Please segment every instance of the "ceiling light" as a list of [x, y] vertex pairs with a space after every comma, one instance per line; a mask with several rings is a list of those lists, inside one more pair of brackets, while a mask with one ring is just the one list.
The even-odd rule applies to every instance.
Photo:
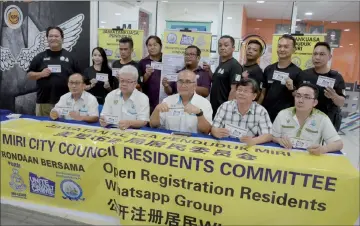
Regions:
[[340, 46], [340, 48], [343, 48], [343, 46]]
[[264, 3], [265, 3], [265, 1], [257, 1], [257, 3], [261, 3], [259, 4]]
[[350, 29], [344, 29], [344, 31], [350, 31]]
[[297, 22], [301, 21], [301, 19], [296, 19]]
[[310, 16], [314, 14], [311, 12], [306, 12], [305, 15], [306, 15]]
[[227, 19], [231, 20], [233, 18], [231, 17], [227, 17]]
[[107, 21], [102, 21], [99, 23], [105, 24], [106, 22]]
[[120, 13], [115, 13], [116, 16], [120, 16], [122, 14]]
[[168, 1], [167, 0], [163, 0], [162, 2], [167, 3]]
[[105, 28], [105, 26], [100, 26], [100, 28]]
[[255, 30], [259, 30], [261, 28], [254, 28]]
[[338, 22], [336, 21], [331, 21], [331, 23], [335, 24], [336, 23]]
[[257, 21], [261, 22], [262, 20], [263, 19], [258, 19], [255, 21]]
[[349, 44], [351, 46], [354, 44]]

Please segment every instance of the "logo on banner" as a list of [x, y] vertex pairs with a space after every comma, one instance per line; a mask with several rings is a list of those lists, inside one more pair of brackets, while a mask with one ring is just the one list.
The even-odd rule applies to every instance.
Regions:
[[18, 6], [14, 5], [11, 5], [7, 7], [4, 12], [4, 19], [5, 23], [8, 27], [12, 29], [16, 29], [20, 27], [22, 25], [23, 19], [23, 14], [21, 10]]
[[43, 177], [39, 177], [35, 174], [30, 172], [29, 175], [30, 192], [32, 193], [50, 197], [55, 197], [55, 182]]
[[22, 178], [19, 174], [19, 173], [18, 169], [14, 168], [13, 167], [13, 172], [11, 176], [11, 180], [9, 184], [11, 188], [15, 191], [20, 192], [22, 192], [26, 190], [26, 186]]
[[256, 160], [257, 157], [253, 155], [246, 153], [243, 153], [236, 155], [238, 158], [246, 160]]
[[194, 37], [193, 37], [186, 35], [183, 34], [180, 42], [180, 45], [192, 45], [194, 41]]
[[300, 57], [296, 56], [292, 58], [292, 64], [293, 62], [296, 66], [301, 67], [301, 61]]
[[82, 198], [83, 192], [81, 187], [77, 183], [72, 180], [63, 180], [60, 185], [61, 190], [64, 196], [63, 197], [64, 199], [68, 199], [71, 201], [76, 201], [80, 200], [82, 201], [86, 199], [84, 198]]
[[177, 35], [173, 33], [169, 33], [167, 37], [167, 40], [169, 44], [175, 44], [177, 40]]

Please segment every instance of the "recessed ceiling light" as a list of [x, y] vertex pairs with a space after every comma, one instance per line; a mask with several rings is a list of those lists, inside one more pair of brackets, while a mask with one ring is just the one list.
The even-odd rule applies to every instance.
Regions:
[[297, 22], [301, 21], [301, 19], [296, 19]]
[[351, 46], [354, 44], [349, 44]]
[[254, 28], [255, 30], [259, 30], [261, 28]]
[[309, 16], [314, 14], [311, 12], [307, 12], [304, 14]]
[[257, 21], [261, 22], [262, 20], [263, 19], [258, 19], [255, 21]]
[[163, 0], [162, 2], [167, 3], [168, 1], [167, 0]]
[[227, 19], [231, 20], [233, 18], [231, 17], [227, 17]]
[[122, 14], [120, 13], [115, 13], [116, 16], [120, 16]]
[[343, 48], [343, 46], [340, 46], [340, 48]]
[[261, 3], [259, 4], [264, 3], [265, 3], [265, 1], [257, 1], [257, 3]]
[[331, 23], [335, 24], [336, 23], [338, 22], [336, 21], [331, 21]]
[[105, 24], [106, 22], [107, 21], [102, 21], [99, 23]]
[[344, 29], [344, 31], [350, 31], [350, 29]]

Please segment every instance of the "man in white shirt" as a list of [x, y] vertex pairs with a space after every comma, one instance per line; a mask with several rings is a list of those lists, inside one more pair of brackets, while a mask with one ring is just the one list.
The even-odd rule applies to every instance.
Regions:
[[69, 92], [61, 96], [59, 101], [51, 111], [50, 114], [50, 118], [54, 120], [59, 119], [57, 118], [62, 117], [66, 119], [70, 119], [79, 121], [92, 122], [96, 122], [99, 120], [98, 103], [96, 98], [91, 94], [85, 91], [86, 86], [84, 76], [78, 73], [69, 76], [68, 83]]
[[101, 113], [100, 122], [101, 126], [114, 125], [118, 126], [120, 129], [124, 130], [130, 128], [140, 128], [146, 125], [149, 120], [150, 109], [149, 104], [149, 100], [147, 96], [136, 89], [139, 74], [137, 68], [131, 65], [126, 65], [121, 68], [118, 73], [119, 87], [111, 92], [106, 96], [104, 105]]
[[245, 79], [241, 79], [236, 85], [236, 99], [223, 103], [219, 108], [215, 116], [211, 132], [213, 136], [217, 138], [229, 137], [239, 138], [241, 142], [245, 143], [250, 146], [265, 143], [272, 140], [271, 131], [272, 124], [268, 113], [264, 107], [256, 103], [255, 99], [260, 91], [257, 82], [252, 79], [247, 78]]
[[180, 72], [178, 76], [177, 87], [178, 93], [165, 98], [162, 103], [157, 106], [151, 116], [150, 121], [150, 127], [161, 127], [170, 130], [183, 132], [200, 133], [208, 134], [210, 132], [212, 120], [212, 108], [209, 101], [195, 92], [196, 88], [196, 75], [193, 71], [185, 70]]
[[[319, 92], [318, 88], [312, 84], [301, 84], [295, 94], [295, 107], [288, 108], [280, 111], [275, 120], [273, 126], [273, 141], [288, 149], [295, 148], [300, 148], [307, 149], [312, 154], [317, 155], [324, 154], [328, 152], [338, 151], [343, 148], [343, 144], [331, 121], [327, 115], [320, 111], [314, 108], [317, 105]], [[327, 145], [322, 145], [324, 141]]]

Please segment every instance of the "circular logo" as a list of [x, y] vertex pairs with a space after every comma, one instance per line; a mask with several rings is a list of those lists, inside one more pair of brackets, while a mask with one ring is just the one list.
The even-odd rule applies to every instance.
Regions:
[[296, 56], [292, 58], [292, 64], [293, 62], [296, 66], [300, 67], [301, 65], [301, 59], [298, 57]]
[[61, 190], [65, 197], [63, 198], [67, 198], [71, 200], [80, 200], [83, 194], [82, 188], [77, 183], [72, 180], [63, 180], [60, 185]]
[[170, 33], [169, 35], [168, 33], [167, 39], [168, 43], [173, 44], [175, 44], [177, 40], [177, 38], [176, 34], [172, 33]]
[[306, 62], [305, 67], [305, 69], [308, 69], [313, 67], [312, 59], [310, 59]]
[[11, 5], [7, 7], [4, 12], [4, 20], [7, 26], [12, 29], [16, 29], [20, 27], [22, 24], [23, 20], [23, 16], [22, 12], [18, 6], [14, 5]]

